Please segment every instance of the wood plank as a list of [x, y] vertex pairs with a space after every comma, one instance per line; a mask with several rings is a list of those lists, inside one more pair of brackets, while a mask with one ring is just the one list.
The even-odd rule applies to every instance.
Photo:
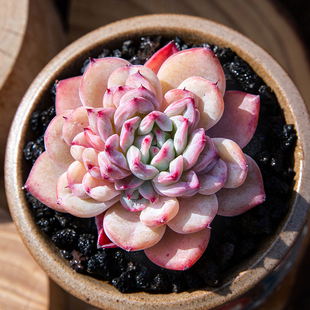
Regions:
[[0, 308], [4, 310], [19, 309], [47, 310], [49, 305], [49, 279], [43, 270], [38, 266], [23, 244], [18, 234], [9, 214], [1, 209], [0, 210], [0, 295]]

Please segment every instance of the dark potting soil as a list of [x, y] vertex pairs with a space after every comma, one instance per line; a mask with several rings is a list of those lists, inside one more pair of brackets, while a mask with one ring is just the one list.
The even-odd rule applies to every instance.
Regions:
[[[171, 271], [156, 266], [147, 259], [143, 251], [127, 252], [119, 248], [109, 249], [97, 249], [97, 233], [94, 219], [85, 219], [77, 218], [69, 214], [61, 213], [48, 208], [28, 193], [26, 195], [32, 209], [37, 224], [53, 242], [58, 249], [60, 253], [77, 272], [108, 281], [122, 292], [143, 291], [156, 292], [176, 292], [209, 286], [214, 287], [221, 284], [223, 277], [232, 267], [241, 262], [255, 252], [263, 240], [272, 235], [276, 231], [280, 221], [285, 215], [289, 209], [288, 202], [292, 190], [294, 173], [293, 168], [293, 155], [296, 139], [296, 133], [293, 126], [286, 124], [282, 111], [273, 92], [251, 68], [229, 48], [220, 48], [216, 46], [210, 46], [222, 64], [227, 79], [227, 89], [238, 90], [260, 95], [261, 103], [259, 122], [255, 135], [249, 144], [244, 148], [244, 152], [251, 156], [258, 164], [262, 173], [267, 197], [264, 203], [239, 216], [230, 218], [226, 217], [216, 216], [211, 225], [212, 229], [211, 238], [206, 251], [197, 263], [187, 271]], [[110, 51], [105, 49], [98, 57], [115, 56], [124, 58], [135, 64], [143, 64], [155, 51], [168, 42], [160, 37], [153, 38], [143, 37], [137, 46], [131, 41], [124, 42], [121, 48]], [[43, 134], [50, 121], [55, 115], [55, 109], [53, 105], [45, 111], [32, 113], [31, 124], [32, 130], [36, 132], [38, 137], [35, 141], [28, 142], [24, 149], [25, 159], [33, 163], [44, 150]], [[174, 39], [180, 50], [192, 47], [187, 45], [179, 38]], [[81, 69], [82, 74], [89, 62], [88, 58]], [[200, 46], [209, 46], [207, 43]]]

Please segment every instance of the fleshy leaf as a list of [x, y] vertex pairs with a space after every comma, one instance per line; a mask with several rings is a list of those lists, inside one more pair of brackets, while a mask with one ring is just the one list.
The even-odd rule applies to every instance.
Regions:
[[132, 89], [124, 94], [124, 95], [120, 100], [119, 104], [120, 106], [126, 104], [135, 98], [141, 97], [151, 102], [154, 107], [154, 110], [158, 110], [160, 107], [160, 102], [155, 94], [149, 90], [142, 86], [140, 86], [140, 87]]
[[150, 201], [153, 204], [157, 202], [159, 198], [159, 196], [157, 192], [154, 189], [151, 181], [145, 181], [139, 186], [138, 190], [141, 196], [146, 199]]
[[260, 99], [259, 95], [254, 95], [238, 91], [227, 91], [224, 96], [225, 108], [223, 116], [215, 126], [208, 130], [207, 134], [211, 137], [220, 137], [230, 139], [236, 142], [241, 148], [245, 147], [252, 138], [255, 132], [257, 125], [259, 113]]
[[222, 138], [214, 138], [212, 139], [219, 153], [220, 157], [225, 163], [227, 166], [227, 179], [224, 188], [234, 188], [240, 186], [244, 181], [246, 179], [248, 167], [247, 166], [247, 162], [243, 153], [238, 144], [231, 140]]
[[200, 112], [196, 111], [194, 98], [188, 97], [174, 102], [168, 106], [164, 112], [168, 117], [178, 116], [182, 116], [188, 120], [189, 126], [189, 132], [190, 132], [194, 129], [197, 122], [196, 121], [196, 117], [197, 115], [199, 119], [199, 113]]
[[171, 41], [151, 56], [144, 65], [145, 66], [151, 69], [157, 74], [159, 69], [166, 59], [168, 58], [175, 53], [179, 51], [176, 45], [173, 41]]
[[63, 138], [66, 143], [71, 146], [73, 140], [77, 134], [84, 131], [84, 128], [88, 127], [89, 125], [87, 109], [84, 107], [79, 107], [73, 111], [66, 117], [65, 122], [63, 126], [62, 132]]
[[197, 174], [200, 186], [198, 193], [204, 195], [210, 195], [215, 193], [219, 191], [224, 185], [227, 179], [227, 166], [223, 160], [219, 159], [213, 167], [208, 173], [204, 174]]
[[[181, 83], [178, 88], [183, 89], [190, 91], [197, 95], [199, 100], [198, 109], [200, 113], [200, 117], [199, 121], [197, 125], [198, 128], [203, 128], [207, 130], [215, 125], [221, 118], [223, 114], [224, 108], [224, 103], [222, 95], [217, 85], [212, 82], [200, 77], [194, 76], [195, 77], [190, 77]], [[216, 137], [222, 137], [221, 135]]]
[[145, 249], [150, 247], [154, 245], [161, 239], [165, 232], [165, 225], [157, 227], [148, 227], [143, 224], [140, 220], [140, 212], [131, 212], [127, 210], [119, 203], [109, 208], [105, 214], [103, 223], [105, 232], [111, 241], [117, 245], [125, 250], [130, 251], [136, 251]]
[[165, 234], [163, 237], [156, 245], [145, 250], [145, 253], [150, 260], [157, 265], [164, 268], [174, 270], [187, 270], [195, 264], [204, 252], [209, 242], [210, 236], [210, 229], [207, 228], [195, 233], [189, 234], [180, 234], [176, 233], [167, 227]]
[[65, 172], [58, 180], [56, 188], [57, 197], [57, 201], [61, 207], [69, 213], [75, 216], [83, 218], [88, 218], [93, 217], [103, 212], [120, 200], [118, 196], [107, 202], [98, 202], [91, 198], [87, 199], [81, 199], [73, 194], [70, 189], [68, 185], [67, 178], [67, 173]]
[[56, 84], [56, 92], [55, 103], [56, 115], [62, 114], [64, 112], [68, 110], [73, 110], [83, 105], [82, 104], [82, 103], [79, 96], [79, 88], [82, 77], [83, 76], [78, 76], [74, 77], [58, 81]]
[[189, 137], [189, 140], [187, 146], [184, 151], [183, 153], [184, 165], [184, 171], [185, 171], [189, 169], [195, 165], [198, 159], [200, 154], [204, 148], [206, 141], [204, 130], [201, 128], [194, 130]]
[[119, 180], [126, 177], [131, 174], [131, 172], [120, 167], [119, 167], [110, 161], [106, 153], [107, 152], [100, 152], [98, 155], [98, 161], [102, 177], [109, 180], [114, 181]]
[[87, 148], [83, 151], [82, 156], [82, 161], [86, 170], [95, 178], [97, 179], [101, 179], [102, 178], [99, 166], [98, 157], [99, 152], [92, 148]]
[[168, 91], [168, 92], [164, 94], [162, 105], [162, 109], [163, 111], [167, 109], [171, 104], [179, 100], [187, 98], [191, 98], [194, 100], [195, 108], [198, 108], [199, 102], [199, 98], [192, 92], [185, 89], [181, 89], [175, 88], [177, 89], [172, 89]]
[[111, 135], [115, 133], [114, 131], [113, 120], [115, 109], [111, 108], [106, 108], [97, 113], [97, 127], [99, 135], [103, 142], [107, 142], [106, 141]]
[[204, 148], [200, 154], [197, 161], [193, 167], [192, 170], [196, 172], [197, 173], [205, 173], [212, 169], [212, 168], [216, 163], [220, 157], [216, 147], [215, 146], [211, 138], [207, 136], [205, 136], [206, 141], [204, 147]]
[[144, 117], [139, 126], [138, 132], [141, 136], [148, 133], [153, 129], [154, 125], [157, 125], [161, 130], [166, 131], [172, 131], [172, 124], [168, 116], [165, 114], [161, 112], [157, 111], [153, 111], [146, 116]]
[[104, 58], [92, 59], [89, 65], [85, 71], [82, 78], [80, 88], [80, 98], [84, 106], [89, 107], [98, 108], [103, 107], [103, 97], [106, 90], [107, 86], [108, 79], [112, 72], [118, 68], [126, 66], [130, 64], [129, 62], [123, 59], [114, 57], [106, 57]]
[[120, 146], [124, 153], [125, 152], [126, 152], [131, 145], [133, 144], [135, 137], [135, 132], [139, 126], [141, 119], [139, 116], [136, 116], [125, 121], [122, 127], [120, 135]]
[[107, 139], [104, 150], [105, 153], [110, 162], [125, 170], [129, 170], [128, 166], [127, 161], [123, 153], [121, 152], [120, 151], [120, 147], [119, 142], [120, 144], [120, 139], [118, 135], [114, 134]]
[[166, 170], [169, 166], [170, 162], [175, 158], [174, 144], [172, 139], [168, 139], [163, 145], [159, 152], [154, 156], [151, 162], [151, 165], [158, 169], [160, 171]]
[[173, 141], [175, 150], [177, 155], [178, 155], [182, 154], [187, 145], [188, 139], [189, 127], [189, 123], [188, 119], [180, 115], [176, 116], [174, 116], [170, 118], [176, 130], [175, 133]]
[[142, 65], [128, 65], [128, 66], [115, 70], [110, 76], [108, 80], [108, 88], [112, 87], [113, 86], [126, 85], [126, 82], [129, 77], [134, 74], [138, 72], [144, 77], [149, 80], [152, 85], [153, 85], [155, 89], [155, 93], [159, 101], [159, 105], [161, 105], [162, 91], [160, 82], [156, 74], [150, 69]]
[[125, 82], [127, 86], [137, 89], [137, 88], [142, 87], [146, 89], [155, 94], [156, 94], [156, 90], [151, 81], [140, 73], [140, 71], [137, 71], [137, 72], [129, 76]]
[[[62, 212], [66, 211], [57, 203], [56, 190], [56, 184], [58, 179], [65, 171], [65, 169], [58, 166], [53, 163], [46, 152], [43, 152], [38, 158], [34, 164], [30, 172], [24, 187], [27, 191], [35, 197], [44, 204], [53, 209]], [[41, 181], [44, 180], [44, 182]]]
[[100, 137], [93, 132], [90, 127], [86, 127], [85, 129], [84, 127], [84, 133], [86, 140], [95, 150], [99, 151], [103, 151], [105, 148], [105, 144]]
[[137, 189], [126, 189], [128, 190], [122, 192], [120, 198], [120, 202], [125, 209], [132, 212], [142, 211], [143, 210], [150, 204], [149, 200], [145, 198], [141, 198]]
[[158, 183], [163, 185], [172, 184], [178, 182], [182, 175], [183, 171], [183, 159], [182, 155], [180, 155], [169, 163], [169, 172], [167, 171], [163, 171], [158, 174], [153, 180], [154, 183]]
[[179, 204], [178, 199], [162, 196], [161, 195], [156, 203], [149, 204], [149, 206], [143, 210], [140, 214], [140, 219], [142, 223], [149, 227], [155, 227], [163, 225], [168, 222], [176, 216], [179, 210]]
[[179, 202], [179, 211], [175, 217], [170, 221], [167, 224], [171, 229], [177, 233], [182, 234], [189, 234], [194, 233], [209, 227], [217, 212], [218, 208], [218, 202], [215, 194], [206, 196], [197, 194], [195, 196], [188, 198], [178, 198]]
[[214, 83], [218, 86], [223, 96], [225, 92], [226, 84], [225, 76], [221, 64], [210, 48], [198, 48], [187, 49], [174, 54], [165, 61], [158, 72], [158, 77], [161, 82], [163, 93], [164, 94], [171, 89], [176, 88], [185, 80], [190, 77], [195, 76], [201, 77]]
[[117, 247], [106, 235], [104, 231], [103, 226], [104, 213], [101, 213], [95, 217], [95, 221], [97, 229], [98, 235], [97, 244], [97, 248], [115, 248]]
[[86, 173], [84, 176], [82, 181], [83, 187], [85, 191], [89, 196], [97, 201], [108, 201], [116, 197], [117, 196], [119, 196], [120, 192], [115, 189], [114, 184], [106, 180], [93, 178], [90, 173]]
[[243, 213], [259, 204], [263, 203], [265, 199], [265, 194], [263, 182], [261, 173], [259, 168], [255, 161], [249, 156], [245, 154], [246, 159], [248, 164], [248, 170], [247, 177], [243, 184], [239, 187], [231, 189], [227, 189], [223, 188], [217, 194], [219, 206], [218, 214], [224, 216], [236, 216]]
[[74, 160], [70, 153], [70, 146], [64, 141], [62, 133], [62, 129], [65, 122], [65, 118], [69, 115], [70, 111], [67, 111], [54, 117], [45, 131], [44, 140], [45, 147], [49, 157], [55, 164], [65, 169], [71, 164]]
[[70, 153], [73, 158], [78, 161], [83, 162], [83, 153], [86, 148], [92, 149], [88, 142], [87, 142], [85, 137], [84, 132], [81, 132], [73, 139], [71, 148], [70, 149]]
[[133, 145], [129, 148], [129, 149], [127, 153], [127, 159], [129, 167], [132, 173], [137, 177], [143, 180], [149, 180], [154, 178], [159, 172], [156, 168], [150, 165], [146, 164], [144, 164], [141, 160], [141, 156], [142, 158], [141, 152], [138, 148]]
[[115, 189], [120, 190], [124, 190], [134, 188], [136, 188], [141, 185], [144, 181], [138, 178], [133, 175], [131, 175], [127, 177], [122, 179], [115, 182]]
[[87, 171], [82, 163], [78, 161], [76, 161], [71, 164], [67, 170], [67, 179], [68, 185], [72, 193], [76, 196], [82, 199], [85, 199], [90, 198], [89, 197], [84, 188], [82, 184], [82, 182], [83, 178]]
[[146, 115], [154, 110], [154, 108], [153, 104], [149, 101], [141, 97], [138, 97], [133, 99], [126, 104], [123, 108], [119, 109], [117, 109], [114, 115], [114, 123], [117, 134], [120, 130], [125, 121], [135, 116]]
[[170, 197], [187, 197], [195, 195], [198, 192], [199, 188], [199, 181], [197, 176], [195, 172], [191, 170], [190, 171], [183, 173], [179, 181], [175, 183], [169, 184], [163, 184], [155, 183], [154, 181], [154, 188], [162, 195]]

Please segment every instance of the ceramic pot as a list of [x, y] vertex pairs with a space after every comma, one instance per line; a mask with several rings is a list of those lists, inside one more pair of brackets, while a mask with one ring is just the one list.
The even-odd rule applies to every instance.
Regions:
[[[308, 181], [310, 174], [310, 130], [309, 119], [304, 102], [295, 86], [283, 69], [263, 50], [254, 43], [240, 34], [224, 26], [204, 19], [181, 15], [147, 15], [117, 22], [98, 29], [83, 37], [66, 48], [48, 64], [36, 78], [21, 102], [12, 125], [7, 147], [6, 160], [6, 189], [11, 212], [19, 232], [25, 244], [40, 265], [52, 279], [70, 293], [95, 306], [105, 309], [139, 308], [144, 309], [211, 309], [215, 308], [226, 309], [241, 308], [247, 306], [251, 307], [261, 301], [279, 282], [284, 276], [299, 249], [305, 230], [309, 209], [310, 186]], [[56, 249], [43, 235], [35, 223], [25, 199], [25, 194], [22, 188], [29, 170], [22, 153], [25, 143], [31, 139], [29, 121], [31, 114], [45, 103], [45, 98], [50, 95], [50, 88], [56, 80], [79, 74], [79, 69], [87, 57], [98, 55], [104, 47], [109, 48], [129, 39], [135, 39], [147, 35], [162, 35], [171, 37], [178, 36], [187, 42], [206, 43], [229, 47], [248, 63], [274, 92], [284, 112], [287, 123], [294, 124], [298, 138], [295, 154], [295, 164], [294, 169], [296, 173], [289, 213], [281, 223], [277, 233], [269, 238], [254, 255], [233, 270], [225, 279], [222, 286], [215, 289], [207, 288], [179, 293], [163, 294], [135, 293], [123, 294], [107, 283], [75, 272], [69, 266], [58, 254]]]

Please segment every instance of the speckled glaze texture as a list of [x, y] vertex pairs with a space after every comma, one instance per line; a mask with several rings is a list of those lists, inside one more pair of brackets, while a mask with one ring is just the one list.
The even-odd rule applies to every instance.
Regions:
[[[282, 268], [282, 263], [300, 237], [308, 217], [310, 189], [309, 183], [310, 171], [310, 127], [308, 114], [302, 98], [292, 81], [280, 66], [263, 50], [244, 36], [222, 25], [200, 18], [181, 15], [150, 15], [128, 19], [111, 24], [90, 33], [67, 47], [46, 66], [34, 81], [22, 101], [16, 114], [8, 140], [5, 166], [7, 195], [12, 215], [18, 230], [26, 246], [41, 266], [51, 278], [70, 293], [93, 305], [103, 309], [211, 309], [232, 309], [240, 304], [244, 307], [249, 304], [262, 292], [257, 289], [262, 281], [268, 282], [268, 276], [277, 272]], [[251, 65], [258, 75], [273, 89], [284, 112], [287, 123], [294, 124], [298, 137], [295, 155], [295, 169], [296, 175], [290, 210], [279, 229], [278, 234], [272, 238], [258, 250], [256, 255], [247, 260], [242, 266], [237, 266], [225, 280], [223, 286], [216, 289], [208, 288], [180, 293], [162, 294], [134, 293], [124, 295], [107, 283], [76, 273], [61, 258], [39, 230], [31, 216], [22, 187], [29, 170], [25, 169], [22, 150], [29, 137], [28, 125], [31, 114], [49, 91], [55, 79], [66, 77], [75, 64], [81, 66], [86, 57], [94, 55], [104, 46], [108, 47], [114, 42], [122, 42], [130, 38], [135, 38], [145, 35], [160, 35], [179, 36], [187, 42], [207, 42], [230, 48]]]

